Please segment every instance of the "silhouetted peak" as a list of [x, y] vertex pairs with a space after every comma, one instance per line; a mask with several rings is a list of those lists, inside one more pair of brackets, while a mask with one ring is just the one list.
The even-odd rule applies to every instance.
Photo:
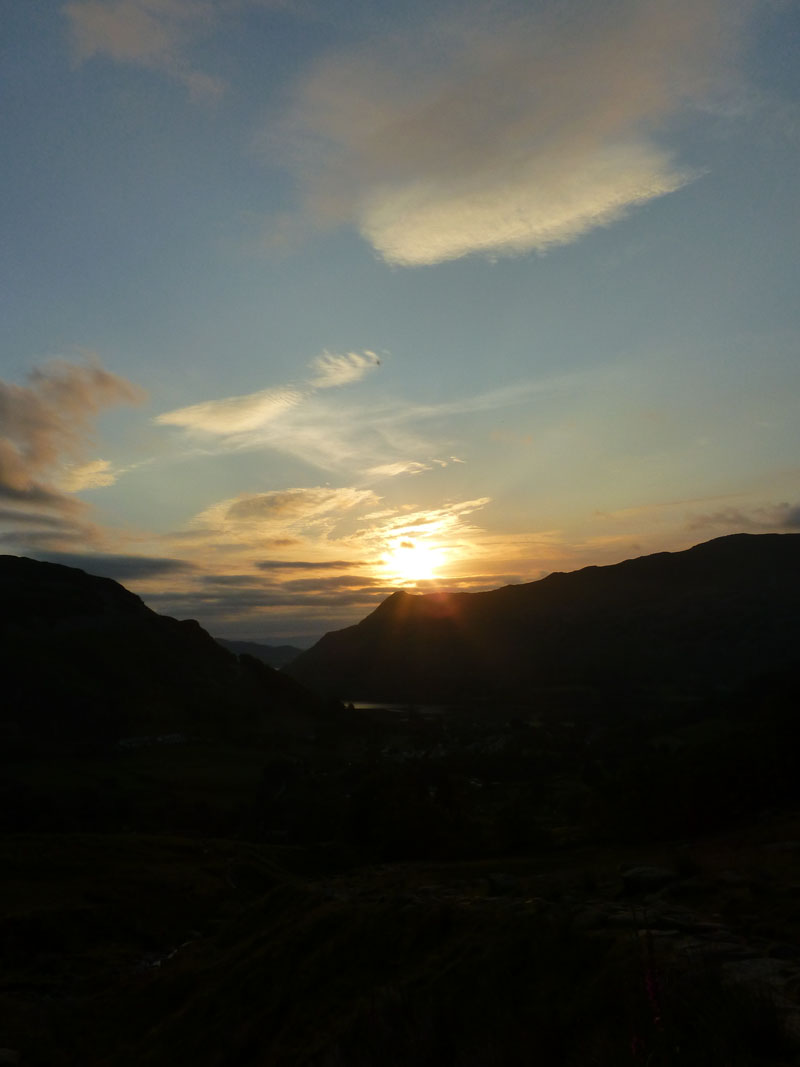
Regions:
[[[393, 614], [398, 612], [402, 607], [406, 607], [414, 595], [405, 590], [401, 589], [393, 593], [383, 601], [375, 610], [372, 615], [379, 613], [384, 616]], [[418, 600], [419, 596], [417, 593], [416, 597]]]
[[0, 643], [4, 652], [5, 722], [15, 737], [53, 744], [142, 733], [167, 733], [189, 729], [210, 733], [259, 730], [275, 722], [275, 716], [322, 712], [322, 705], [294, 681], [253, 660], [256, 671], [216, 643], [196, 620], [178, 620], [152, 612], [139, 598], [114, 581], [67, 566], [4, 555], [0, 559]]
[[66, 619], [84, 619], [99, 616], [145, 616], [154, 614], [138, 597], [111, 579], [91, 575], [77, 568], [4, 554], [0, 559], [0, 618], [6, 622], [55, 622]]
[[356, 626], [330, 634], [291, 665], [290, 673], [308, 685], [352, 699], [445, 700], [473, 696], [522, 698], [539, 686], [573, 684], [611, 687], [631, 683], [654, 687], [687, 686], [699, 690], [728, 685], [797, 662], [800, 632], [795, 603], [800, 595], [800, 534], [743, 534], [724, 536], [679, 552], [661, 552], [612, 564], [554, 573], [536, 581], [485, 592], [395, 593]]

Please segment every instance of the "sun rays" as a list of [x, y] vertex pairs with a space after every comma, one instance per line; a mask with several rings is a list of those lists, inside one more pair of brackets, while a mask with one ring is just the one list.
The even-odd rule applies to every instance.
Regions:
[[419, 581], [430, 581], [439, 577], [439, 569], [447, 562], [448, 554], [445, 548], [426, 543], [403, 540], [392, 547], [386, 555], [383, 565], [385, 574], [390, 580], [405, 584], [412, 584]]

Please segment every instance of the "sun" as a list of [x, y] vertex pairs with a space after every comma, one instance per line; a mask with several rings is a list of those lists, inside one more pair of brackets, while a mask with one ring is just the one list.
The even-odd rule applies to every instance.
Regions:
[[444, 550], [427, 544], [402, 541], [395, 545], [385, 556], [385, 567], [388, 575], [395, 580], [405, 583], [434, 579], [437, 575], [437, 570], [445, 561], [446, 554]]

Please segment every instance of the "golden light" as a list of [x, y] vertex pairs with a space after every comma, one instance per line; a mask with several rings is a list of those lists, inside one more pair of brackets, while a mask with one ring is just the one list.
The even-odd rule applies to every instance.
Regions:
[[444, 549], [417, 542], [403, 541], [398, 543], [386, 554], [384, 566], [387, 574], [391, 579], [405, 583], [410, 583], [422, 580], [430, 580], [437, 577], [437, 570], [446, 561], [446, 553]]

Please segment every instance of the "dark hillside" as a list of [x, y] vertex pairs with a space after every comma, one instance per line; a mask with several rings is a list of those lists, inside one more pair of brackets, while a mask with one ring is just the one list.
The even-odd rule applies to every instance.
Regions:
[[282, 668], [298, 657], [303, 650], [301, 648], [290, 645], [266, 645], [258, 642], [231, 640], [218, 637], [214, 639], [224, 648], [237, 655], [249, 655], [267, 665], [276, 669]]
[[[196, 625], [158, 616], [119, 585], [64, 567], [0, 558], [2, 667], [9, 697], [3, 705], [0, 791], [0, 1062], [46, 1067], [191, 1064], [195, 1067], [523, 1067], [616, 1067], [627, 1062], [662, 1067], [788, 1067], [800, 1052], [800, 799], [796, 670], [791, 667], [710, 697], [660, 703], [643, 693], [593, 690], [585, 673], [569, 685], [538, 689], [536, 706], [501, 699], [434, 708], [347, 708], [324, 704], [254, 658], [228, 654]], [[720, 663], [749, 617], [738, 647], [787, 648], [766, 642], [771, 610], [791, 639], [796, 588], [792, 539], [738, 539], [472, 597], [392, 597], [354, 632], [404, 654], [407, 675], [443, 663], [452, 682], [468, 667], [466, 634], [477, 669], [509, 686], [511, 662], [524, 678], [568, 678], [567, 659], [549, 665], [539, 647], [557, 620], [564, 635], [594, 626], [592, 642], [612, 650], [627, 618], [630, 675], [641, 678], [639, 659], [663, 617], [683, 619], [692, 640], [713, 619]]]
[[188, 730], [226, 734], [259, 730], [265, 717], [291, 712], [301, 716], [322, 710], [318, 701], [295, 682], [257, 661], [236, 656], [221, 647], [194, 621], [180, 621], [154, 613], [139, 598], [112, 580], [89, 575], [78, 569], [8, 555], [0, 558], [0, 643], [4, 684], [0, 729], [7, 750], [33, 743], [38, 748], [117, 739], [132, 734], [163, 734]]
[[396, 592], [358, 625], [328, 634], [287, 668], [289, 674], [319, 691], [353, 699], [432, 701], [500, 697], [526, 700], [539, 687], [578, 685], [614, 689], [644, 686], [655, 691], [687, 690], [701, 694], [796, 664], [800, 645], [800, 534], [736, 535], [713, 540], [682, 552], [651, 555], [613, 565], [551, 575], [539, 581], [482, 593], [412, 595]]

